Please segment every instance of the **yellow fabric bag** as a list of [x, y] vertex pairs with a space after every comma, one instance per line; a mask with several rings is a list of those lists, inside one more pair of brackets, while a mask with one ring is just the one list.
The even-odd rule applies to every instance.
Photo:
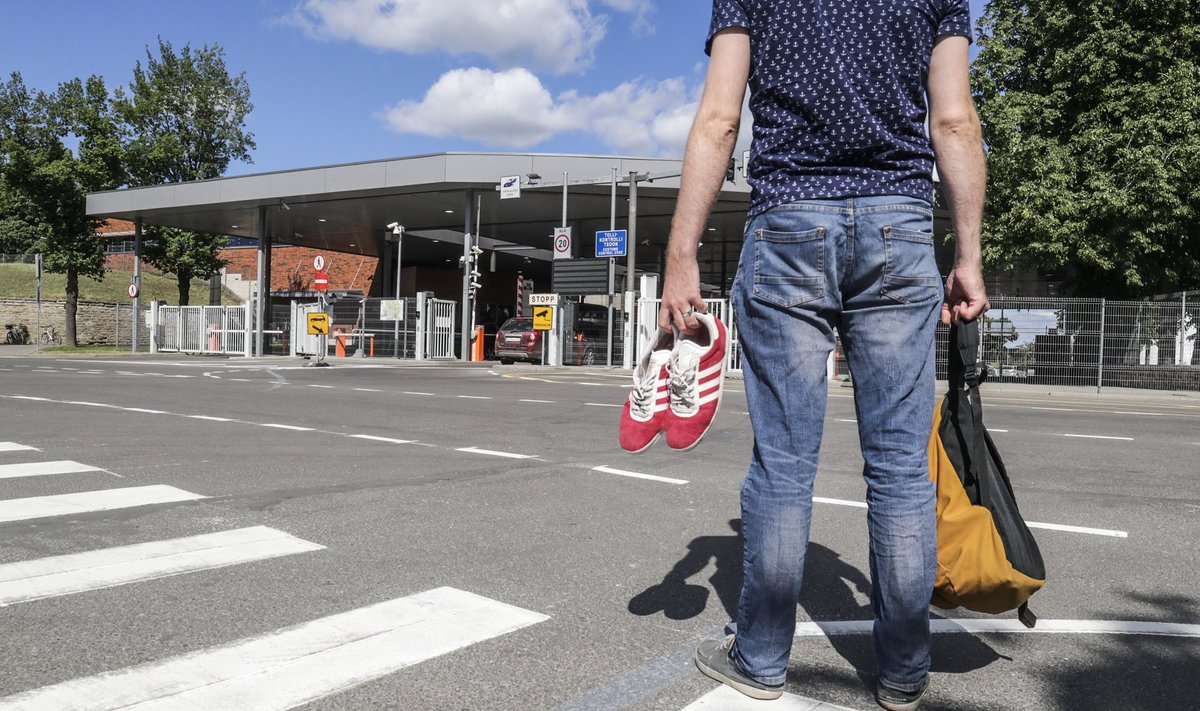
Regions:
[[1027, 599], [1045, 584], [1044, 564], [1035, 540], [1020, 515], [1006, 471], [993, 442], [982, 423], [982, 409], [979, 397], [980, 374], [977, 363], [978, 322], [951, 326], [949, 349], [949, 391], [936, 408], [929, 446], [930, 477], [937, 490], [938, 565], [932, 604], [945, 610], [961, 606], [979, 612], [995, 614], [1017, 609], [1019, 618], [1027, 627], [1033, 627], [1037, 618], [1028, 610]]

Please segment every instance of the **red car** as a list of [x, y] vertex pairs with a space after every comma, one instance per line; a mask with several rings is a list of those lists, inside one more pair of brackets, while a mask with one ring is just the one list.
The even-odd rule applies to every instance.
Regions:
[[494, 348], [495, 357], [503, 364], [510, 364], [517, 360], [538, 363], [542, 363], [543, 347], [543, 339], [541, 333], [533, 329], [533, 321], [531, 317], [513, 317], [504, 322], [496, 333]]

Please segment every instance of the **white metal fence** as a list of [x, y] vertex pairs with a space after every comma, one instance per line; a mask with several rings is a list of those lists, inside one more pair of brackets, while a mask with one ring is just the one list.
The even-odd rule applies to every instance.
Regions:
[[194, 354], [220, 354], [250, 356], [252, 352], [252, 328], [253, 312], [251, 303], [239, 306], [168, 306], [153, 302], [150, 313], [150, 352], [178, 352]]

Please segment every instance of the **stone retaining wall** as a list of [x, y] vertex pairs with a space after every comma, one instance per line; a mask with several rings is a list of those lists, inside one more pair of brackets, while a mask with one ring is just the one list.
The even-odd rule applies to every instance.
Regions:
[[[118, 304], [80, 301], [77, 305], [76, 325], [77, 329], [77, 340], [80, 345], [93, 344], [122, 345], [131, 343], [132, 306], [125, 304]], [[0, 324], [25, 324], [32, 339], [37, 337], [35, 331], [38, 320], [36, 299], [0, 298]], [[43, 300], [41, 306], [41, 326], [43, 330], [51, 325], [61, 337], [65, 334], [66, 308], [65, 301], [51, 301]], [[142, 343], [148, 343], [149, 333], [142, 318], [140, 322], [140, 338]], [[148, 313], [148, 309], [143, 309], [143, 313]]]

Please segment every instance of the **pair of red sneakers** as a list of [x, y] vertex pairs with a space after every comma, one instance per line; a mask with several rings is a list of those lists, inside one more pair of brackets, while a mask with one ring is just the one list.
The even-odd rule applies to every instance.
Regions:
[[709, 314], [696, 312], [695, 316], [701, 324], [700, 332], [692, 335], [660, 330], [639, 361], [634, 372], [634, 384], [621, 415], [618, 438], [622, 448], [632, 453], [638, 453], [650, 447], [665, 430], [668, 447], [685, 451], [695, 446], [710, 428], [719, 406], [723, 387], [728, 342], [726, 328], [720, 320]]

